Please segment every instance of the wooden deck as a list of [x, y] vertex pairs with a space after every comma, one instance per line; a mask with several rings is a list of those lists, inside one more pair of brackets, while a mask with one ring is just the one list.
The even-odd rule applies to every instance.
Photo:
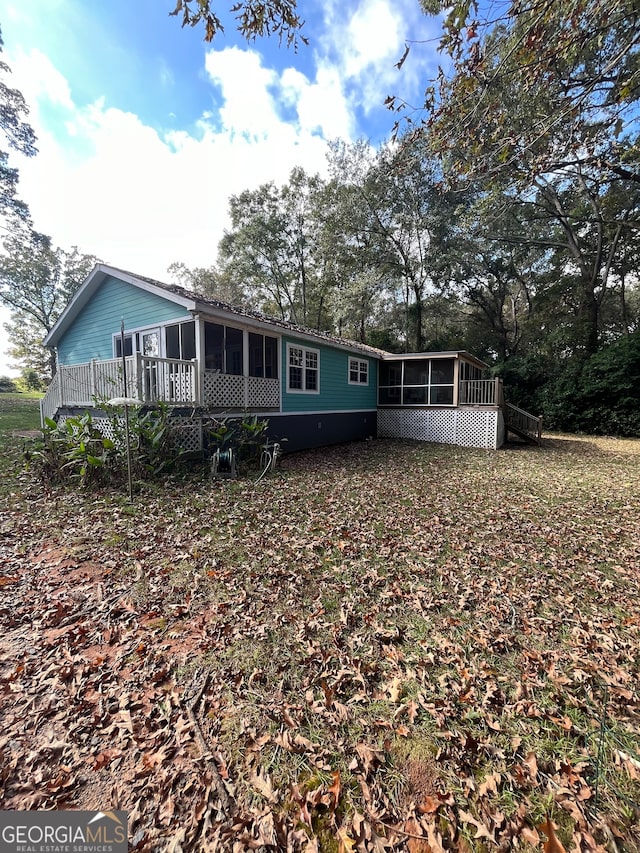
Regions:
[[197, 360], [189, 361], [144, 356], [139, 354], [124, 359], [113, 359], [59, 367], [41, 403], [42, 418], [52, 418], [61, 407], [100, 407], [110, 399], [127, 397], [136, 399], [143, 405], [163, 402], [173, 406], [201, 406], [211, 410], [253, 410], [266, 411], [280, 408], [280, 381], [276, 378], [264, 378], [223, 374], [219, 371], [201, 370]]

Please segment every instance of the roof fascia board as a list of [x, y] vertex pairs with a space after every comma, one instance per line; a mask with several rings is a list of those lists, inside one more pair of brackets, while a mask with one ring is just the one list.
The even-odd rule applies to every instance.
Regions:
[[455, 358], [459, 359], [463, 359], [483, 368], [484, 369], [489, 368], [487, 364], [466, 351], [438, 351], [434, 352], [410, 353], [393, 354], [389, 353], [382, 356], [383, 361], [389, 361], [433, 359]]
[[43, 341], [43, 346], [54, 346], [79, 312], [89, 301], [99, 286], [106, 278], [111, 277], [118, 279], [180, 305], [189, 310], [194, 310], [196, 305], [194, 300], [155, 286], [122, 271], [104, 264], [96, 264], [77, 291]]
[[231, 320], [239, 325], [253, 328], [263, 331], [270, 331], [285, 336], [331, 347], [377, 359], [382, 357], [380, 352], [372, 350], [363, 345], [362, 348], [328, 339], [320, 335], [316, 335], [312, 332], [291, 328], [285, 325], [280, 325], [277, 320], [260, 319], [222, 308], [217, 308], [201, 301], [197, 306], [197, 311], [204, 320], [211, 318], [218, 320]]
[[104, 267], [108, 275], [133, 285], [141, 289], [158, 296], [166, 300], [178, 304], [191, 311], [196, 311], [199, 303], [191, 297], [181, 295], [167, 288], [157, 286], [148, 281], [138, 278], [134, 275], [119, 270], [114, 268]]

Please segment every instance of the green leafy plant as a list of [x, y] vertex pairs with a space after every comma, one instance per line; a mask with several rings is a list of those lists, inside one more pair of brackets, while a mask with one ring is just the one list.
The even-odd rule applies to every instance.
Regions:
[[260, 418], [256, 415], [247, 415], [240, 417], [213, 419], [208, 423], [207, 431], [209, 448], [211, 452], [233, 450], [240, 472], [245, 474], [258, 469], [267, 440], [268, 420]]
[[75, 480], [84, 486], [107, 482], [112, 475], [117, 452], [114, 440], [104, 436], [95, 425], [90, 412], [80, 415], [66, 418], [63, 423], [58, 423], [47, 417], [42, 432], [42, 440], [26, 453], [26, 461], [36, 469], [43, 480], [50, 483], [63, 481], [67, 479]]

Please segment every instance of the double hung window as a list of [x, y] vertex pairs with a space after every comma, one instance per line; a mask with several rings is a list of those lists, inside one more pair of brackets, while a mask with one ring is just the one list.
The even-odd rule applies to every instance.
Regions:
[[369, 365], [368, 361], [355, 358], [349, 358], [349, 375], [348, 380], [350, 384], [368, 385], [368, 369]]
[[320, 359], [318, 350], [296, 345], [287, 344], [287, 364], [288, 368], [287, 379], [287, 390], [291, 392], [306, 393], [319, 393], [320, 387], [319, 379]]

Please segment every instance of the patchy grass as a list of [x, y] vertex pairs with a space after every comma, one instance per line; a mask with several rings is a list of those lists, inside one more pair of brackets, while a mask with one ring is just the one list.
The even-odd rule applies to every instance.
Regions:
[[27, 439], [18, 433], [27, 433], [40, 429], [40, 411], [39, 404], [43, 394], [34, 392], [11, 392], [9, 393], [0, 393], [0, 480], [4, 481], [6, 486], [12, 490], [14, 475], [21, 467], [22, 450]]
[[0, 541], [5, 562], [0, 579], [2, 730], [0, 737], [0, 807], [128, 809], [132, 850], [282, 849], [299, 850], [536, 850], [550, 832], [569, 850], [637, 850], [640, 791], [640, 573], [640, 442], [557, 436], [540, 448], [513, 447], [496, 453], [416, 443], [377, 441], [291, 455], [273, 477], [255, 482], [166, 480], [127, 503], [119, 493], [43, 492], [19, 470], [2, 484], [7, 505]]
[[0, 434], [8, 432], [36, 430], [40, 428], [40, 411], [39, 404], [43, 394], [36, 392], [18, 392], [14, 393], [0, 393]]

